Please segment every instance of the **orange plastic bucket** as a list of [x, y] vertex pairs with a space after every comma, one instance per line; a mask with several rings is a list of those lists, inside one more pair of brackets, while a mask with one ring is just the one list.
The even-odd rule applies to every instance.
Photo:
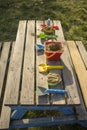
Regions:
[[[63, 43], [61, 42], [56, 42], [50, 41], [52, 42], [47, 41], [43, 44], [45, 45], [45, 50], [46, 58], [47, 60], [56, 61], [60, 59], [60, 57], [64, 50]], [[52, 50], [48, 51], [46, 48], [46, 44], [47, 46], [49, 44], [59, 44], [61, 48], [60, 50], [56, 51], [50, 51]]]

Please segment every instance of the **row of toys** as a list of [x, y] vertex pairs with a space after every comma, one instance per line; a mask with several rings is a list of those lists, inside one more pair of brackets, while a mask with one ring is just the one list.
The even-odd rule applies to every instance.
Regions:
[[[59, 27], [57, 26], [51, 26], [51, 21], [49, 18], [47, 21], [47, 24], [43, 23], [45, 24], [41, 24], [41, 29], [42, 33], [41, 33], [37, 36], [42, 39], [41, 40], [45, 41], [44, 42], [43, 44], [36, 44], [36, 47], [38, 51], [44, 51], [45, 55], [46, 55], [46, 59], [50, 61], [55, 61], [55, 62], [59, 60], [61, 55], [62, 54], [64, 50], [63, 43], [62, 43], [58, 41], [57, 40], [57, 35], [55, 35], [55, 30], [59, 30]], [[58, 86], [58, 85], [62, 80], [60, 75], [55, 73], [48, 73], [47, 77], [48, 85], [49, 88], [44, 91], [41, 95], [47, 94], [50, 93], [63, 94], [67, 94], [67, 90], [58, 89], [54, 89], [54, 87]], [[42, 73], [48, 72], [49, 70], [54, 69], [62, 69], [65, 67], [61, 65], [56, 66], [54, 65], [50, 65], [52, 66], [45, 64], [47, 63], [43, 63], [39, 65], [39, 72]]]
[[40, 50], [44, 50], [44, 51], [46, 55], [47, 60], [51, 60], [56, 61], [60, 59], [60, 57], [64, 50], [63, 43], [58, 41], [57, 42], [57, 37], [59, 37], [55, 34], [55, 30], [59, 30], [59, 27], [54, 25], [54, 26], [51, 25], [51, 21], [49, 18], [47, 21], [47, 24], [44, 23], [42, 24], [41, 25], [42, 30], [41, 28], [42, 33], [41, 33], [37, 36], [43, 40], [40, 41], [44, 41], [42, 46], [41, 44], [39, 44], [41, 45], [37, 44], [37, 49]]

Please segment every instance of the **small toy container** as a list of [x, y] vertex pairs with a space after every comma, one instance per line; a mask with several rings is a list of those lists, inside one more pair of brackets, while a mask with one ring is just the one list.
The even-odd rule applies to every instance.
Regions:
[[58, 42], [50, 41], [51, 42], [47, 41], [43, 44], [45, 45], [45, 49], [44, 49], [46, 56], [47, 60], [50, 60], [55, 61], [59, 60], [61, 55], [64, 51], [63, 43], [62, 42]]
[[50, 35], [56, 34], [55, 33], [55, 31], [53, 27], [50, 27], [48, 26], [46, 27], [42, 30], [45, 34]]

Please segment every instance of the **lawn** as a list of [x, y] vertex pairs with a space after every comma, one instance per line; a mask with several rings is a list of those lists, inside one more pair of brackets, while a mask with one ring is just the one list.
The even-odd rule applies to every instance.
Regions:
[[26, 19], [35, 19], [44, 20], [49, 18], [52, 19], [56, 19], [61, 21], [63, 28], [65, 39], [72, 40], [81, 40], [84, 44], [87, 49], [87, 46], [87, 8], [87, 1], [85, 0], [47, 0], [0, 0], [0, 41], [10, 41], [15, 40], [16, 36], [17, 29], [19, 20]]

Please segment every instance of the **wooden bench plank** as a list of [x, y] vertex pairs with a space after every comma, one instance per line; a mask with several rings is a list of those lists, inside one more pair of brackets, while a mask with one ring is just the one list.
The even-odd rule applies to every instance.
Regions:
[[81, 104], [79, 106], [75, 106], [77, 117], [77, 119], [81, 121], [82, 120], [83, 121], [87, 120], [87, 111], [84, 104], [83, 98], [81, 92], [79, 84], [78, 86], [78, 91], [80, 96], [80, 100]]
[[61, 62], [64, 67], [64, 69], [62, 70], [64, 85], [66, 90], [68, 90], [68, 95], [66, 99], [67, 99], [66, 102], [67, 100], [67, 104], [75, 104], [73, 105], [78, 104], [80, 104], [80, 101], [77, 89], [77, 86], [75, 76], [73, 69], [72, 63], [70, 57], [69, 52], [67, 47], [67, 43], [65, 43], [64, 46], [64, 52], [61, 57]]
[[34, 44], [35, 40], [34, 42], [35, 37], [34, 37], [30, 34], [35, 33], [35, 21], [28, 21], [27, 26], [26, 42], [25, 52], [24, 61], [23, 71], [22, 84], [21, 97], [20, 102], [23, 106], [23, 104], [29, 105], [31, 105], [29, 104], [34, 105], [34, 88], [35, 82], [34, 84], [35, 74], [35, 70], [34, 72], [35, 68], [35, 51], [34, 47], [36, 46]]
[[78, 82], [77, 86], [80, 100], [80, 105], [76, 106], [75, 107], [76, 112], [77, 116], [77, 119], [81, 121], [82, 120], [83, 121], [87, 120], [87, 110], [85, 106], [84, 101], [82, 95], [81, 89], [80, 88], [80, 84]]
[[9, 129], [10, 117], [11, 112], [11, 108], [7, 107], [9, 106], [4, 106], [4, 103], [3, 105], [1, 114], [0, 123], [0, 130], [5, 129]]
[[[38, 69], [38, 65], [42, 63], [46, 63], [46, 58], [43, 53], [44, 52], [37, 52], [36, 50], [36, 100], [38, 101], [36, 101], [38, 105], [44, 105], [49, 104], [49, 99], [48, 95], [43, 96], [39, 96], [39, 94], [40, 88], [38, 87], [42, 87], [46, 89], [48, 88], [47, 79], [47, 73], [43, 74], [44, 73], [39, 73]], [[37, 21], [36, 24], [36, 33], [38, 36], [41, 32], [41, 23], [42, 25], [43, 21]], [[41, 44], [42, 44], [41, 41], [40, 37], [39, 39], [38, 37], [36, 40], [36, 43]]]
[[76, 41], [76, 44], [78, 48], [79, 52], [80, 53], [84, 63], [87, 70], [87, 52], [82, 42], [80, 41]]
[[[4, 129], [9, 129], [10, 119], [11, 111], [10, 107], [4, 105], [6, 96], [4, 96], [3, 102], [1, 113], [0, 120], [0, 128], [1, 130]], [[11, 61], [12, 58], [14, 47], [15, 42], [13, 42], [12, 45], [12, 47], [10, 59]], [[6, 91], [9, 91], [7, 90], [8, 88], [5, 89], [5, 93], [4, 95], [6, 94]], [[9, 66], [10, 68], [10, 63]], [[5, 43], [4, 42], [4, 44], [5, 44]], [[7, 43], [6, 42], [6, 44], [7, 44]], [[8, 42], [8, 44], [9, 44], [9, 43]], [[7, 78], [8, 78], [8, 77], [7, 76]]]
[[9, 70], [8, 78], [6, 86], [8, 91], [6, 91], [6, 95], [4, 96], [6, 96], [5, 100], [5, 104], [13, 105], [18, 103], [19, 92], [20, 86], [21, 71], [22, 63], [23, 53], [24, 47], [25, 37], [26, 25], [26, 21], [21, 21], [20, 20], [17, 34], [14, 50], [13, 57], [11, 61], [11, 64]]
[[[87, 109], [87, 72], [81, 57], [78, 50], [74, 41], [69, 41], [67, 42], [69, 50], [71, 55], [72, 61], [73, 62], [76, 73], [77, 74], [81, 89], [83, 97], [86, 107]], [[79, 63], [78, 61], [79, 59]]]
[[3, 47], [0, 59], [0, 97], [1, 99], [1, 95], [4, 81], [6, 70], [8, 59], [9, 54], [10, 46], [11, 43], [9, 42], [5, 42], [3, 46]]

